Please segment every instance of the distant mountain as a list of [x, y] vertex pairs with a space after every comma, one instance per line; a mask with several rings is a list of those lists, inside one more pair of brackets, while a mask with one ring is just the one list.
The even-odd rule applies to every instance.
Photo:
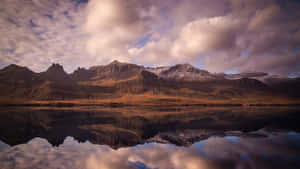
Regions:
[[116, 84], [116, 88], [123, 93], [127, 93], [140, 94], [147, 92], [149, 92], [153, 93], [158, 92], [159, 88], [161, 84], [161, 79], [156, 75], [154, 73], [143, 70], [140, 72], [135, 76], [129, 79], [130, 80], [121, 81], [117, 83]]
[[72, 78], [77, 81], [95, 81], [114, 80], [121, 80], [128, 79], [134, 76], [135, 76], [145, 68], [134, 64], [132, 64], [122, 63], [117, 61], [113, 61], [113, 62], [107, 65], [101, 66], [94, 66], [87, 70], [88, 69], [78, 69], [73, 73], [71, 75]]
[[77, 68], [71, 75], [70, 73], [70, 76], [74, 81], [87, 81], [93, 77], [95, 73], [94, 72], [84, 68], [80, 68], [81, 67]]
[[23, 67], [16, 65], [9, 65], [9, 66], [1, 70], [0, 71], [0, 88], [1, 96], [10, 97], [25, 97], [27, 96], [31, 93], [28, 89], [35, 85], [38, 74], [37, 74], [25, 67]]
[[53, 64], [44, 72], [40, 73], [40, 78], [50, 81], [60, 83], [74, 83], [71, 78], [64, 70], [62, 66], [58, 64]]
[[266, 73], [262, 72], [252, 72], [248, 73], [232, 74], [231, 74], [223, 76], [227, 79], [237, 79], [246, 78], [255, 79], [263, 83], [273, 90], [274, 92], [281, 93], [288, 96], [299, 97], [300, 97], [300, 78], [290, 78], [277, 75], [270, 75]]
[[271, 88], [277, 91], [278, 92], [283, 93], [286, 95], [296, 97], [300, 97], [300, 78], [292, 78], [273, 76], [269, 76], [262, 79], [260, 80], [269, 86]]
[[164, 67], [156, 69], [151, 68], [146, 70], [154, 73], [160, 77], [164, 78], [165, 79], [177, 80], [196, 81], [211, 80], [219, 78], [205, 70], [203, 70], [196, 68], [189, 64], [177, 64], [177, 65], [169, 67]]
[[224, 76], [224, 78], [229, 79], [234, 79], [249, 78], [262, 78], [268, 76], [268, 74], [263, 72], [245, 72], [245, 73], [229, 74], [223, 74]]
[[136, 94], [141, 94], [145, 93], [152, 94], [161, 94], [171, 96], [177, 96], [199, 98], [221, 99], [244, 98], [249, 98], [258, 96], [273, 95], [285, 97], [299, 97], [300, 82], [299, 78], [286, 78], [271, 76], [266, 73], [260, 72], [232, 74], [217, 74], [208, 72], [208, 71], [199, 69], [189, 64], [178, 64], [173, 66], [152, 68], [131, 64], [114, 61], [107, 65], [95, 66], [88, 69], [83, 68], [79, 68], [70, 74], [66, 73], [61, 65], [57, 64], [53, 64], [44, 72], [36, 73], [25, 67], [14, 65], [7, 66], [0, 71], [0, 98], [19, 98], [39, 100], [58, 100], [84, 98], [95, 99], [118, 97], [127, 93]]
[[0, 71], [0, 80], [2, 85], [21, 86], [28, 86], [32, 85], [33, 82], [37, 76], [36, 73], [35, 73], [27, 68], [12, 64], [13, 65], [10, 65], [1, 70]]
[[45, 72], [39, 73], [37, 80], [37, 84], [31, 90], [31, 97], [41, 99], [68, 99], [73, 98], [84, 97], [85, 95], [83, 91], [81, 91], [81, 87], [66, 73], [61, 65], [57, 64], [52, 64]]
[[45, 100], [54, 99], [70, 99], [76, 97], [82, 97], [85, 95], [80, 90], [80, 86], [74, 81], [71, 78], [64, 70], [62, 66], [58, 64], [53, 64], [44, 72], [40, 73], [36, 73], [28, 69], [28, 68], [15, 65], [11, 65], [1, 70], [0, 71], [0, 75], [1, 83], [0, 81], [1, 91], [1, 96], [12, 98], [28, 98]]

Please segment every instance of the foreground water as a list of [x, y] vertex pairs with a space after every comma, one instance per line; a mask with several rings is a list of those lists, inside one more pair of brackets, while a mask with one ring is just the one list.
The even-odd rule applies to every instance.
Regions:
[[46, 169], [144, 169], [217, 169], [221, 168], [230, 169], [285, 169], [300, 168], [300, 107], [211, 107], [195, 106], [173, 107], [169, 106], [163, 107], [144, 106], [132, 107], [88, 107], [0, 107], [0, 159], [0, 169], [37, 169], [41, 168]]
[[19, 169], [23, 168], [64, 169], [133, 169], [217, 169], [221, 168], [230, 169], [274, 169], [278, 168], [285, 169], [296, 169], [300, 168], [300, 133], [290, 132], [272, 132], [263, 137], [251, 137], [245, 136], [239, 137], [235, 136], [217, 137], [212, 137], [196, 143], [188, 147], [180, 147], [169, 144], [150, 143], [126, 148], [113, 149], [108, 146], [93, 144], [89, 142], [80, 143], [72, 137], [67, 137], [62, 144], [56, 147], [51, 145], [47, 140], [40, 138], [35, 138], [27, 143], [14, 146], [9, 146], [4, 143], [0, 143], [0, 163], [1, 169], [10, 169], [14, 168]]

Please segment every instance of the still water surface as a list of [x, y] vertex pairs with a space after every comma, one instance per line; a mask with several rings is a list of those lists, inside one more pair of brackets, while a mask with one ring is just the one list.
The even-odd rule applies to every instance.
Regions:
[[27, 143], [14, 146], [9, 146], [1, 141], [0, 146], [0, 163], [1, 169], [23, 168], [64, 169], [138, 169], [224, 169], [280, 169], [300, 169], [300, 133], [292, 132], [272, 132], [263, 137], [230, 136], [222, 137], [212, 137], [195, 143], [188, 147], [182, 147], [169, 144], [149, 143], [125, 148], [113, 149], [108, 146], [93, 144], [88, 141], [80, 143], [72, 137], [67, 137], [62, 144], [56, 147], [51, 145], [47, 140], [40, 138], [35, 138]]
[[98, 107], [73, 107], [69, 108], [39, 107], [6, 107], [0, 108], [0, 146], [0, 169], [98, 169], [278, 169], [300, 169], [300, 107], [195, 107], [122, 107], [118, 108]]

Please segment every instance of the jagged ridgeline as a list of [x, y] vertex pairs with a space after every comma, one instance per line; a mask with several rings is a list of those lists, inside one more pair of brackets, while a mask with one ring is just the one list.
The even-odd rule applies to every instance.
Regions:
[[224, 99], [222, 100], [237, 98], [263, 96], [273, 96], [285, 98], [296, 98], [300, 97], [300, 79], [275, 76], [271, 76], [266, 73], [260, 72], [255, 72], [235, 74], [213, 73], [199, 69], [189, 64], [179, 64], [171, 66], [151, 68], [138, 65], [114, 61], [108, 65], [94, 66], [88, 69], [83, 68], [79, 68], [70, 74], [66, 73], [61, 65], [57, 64], [53, 64], [44, 72], [36, 73], [27, 68], [16, 65], [10, 65], [0, 70], [0, 88], [1, 92], [0, 97], [4, 98], [12, 99], [16, 98], [40, 100], [94, 99], [115, 98], [128, 94], [137, 95], [147, 94], [148, 95], [161, 95], [191, 98]]

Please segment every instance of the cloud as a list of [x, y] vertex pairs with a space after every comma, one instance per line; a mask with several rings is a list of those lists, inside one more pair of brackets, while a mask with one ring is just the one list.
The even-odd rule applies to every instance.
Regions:
[[226, 50], [235, 47], [236, 38], [239, 30], [239, 25], [238, 21], [233, 18], [229, 17], [214, 17], [212, 18], [206, 18], [193, 21], [184, 26], [180, 32], [178, 38], [175, 42], [171, 50], [172, 55], [178, 57], [182, 56], [191, 57], [198, 57], [206, 53], [222, 50]]
[[[230, 70], [234, 68], [241, 72], [254, 71], [265, 71], [270, 73], [288, 75], [293, 72], [299, 72], [299, 64], [300, 60], [299, 55], [295, 53], [300, 43], [298, 35], [299, 23], [295, 17], [300, 14], [295, 10], [289, 11], [291, 8], [284, 8], [274, 1], [236, 1], [232, 0], [227, 4], [206, 3], [202, 0], [200, 4], [186, 3], [182, 3], [180, 8], [174, 11], [181, 12], [175, 16], [182, 14], [183, 18], [179, 16], [179, 21], [175, 18], [171, 18], [173, 25], [168, 34], [161, 34], [160, 38], [152, 41], [141, 48], [135, 49], [131, 49], [132, 53], [144, 58], [137, 61], [147, 64], [151, 63], [155, 65], [159, 65], [159, 63], [169, 64], [199, 61], [203, 63], [205, 68], [213, 72], [222, 72]], [[216, 7], [217, 11], [213, 10], [190, 14], [193, 9], [201, 9], [202, 4], [212, 5]]]
[[112, 60], [117, 59], [125, 61], [130, 61], [130, 58], [128, 54], [128, 50], [133, 43], [143, 36], [149, 31], [146, 27], [147, 17], [147, 11], [151, 10], [149, 6], [143, 7], [143, 1], [127, 0], [129, 1], [115, 0], [104, 0], [100, 1], [96, 0], [91, 0], [87, 7], [87, 19], [85, 25], [85, 30], [90, 34], [91, 38], [87, 42], [87, 49], [90, 55], [97, 55], [103, 58], [103, 61], [108, 61]]
[[0, 41], [1, 62], [5, 62], [6, 64], [15, 63], [29, 67], [37, 71], [42, 71], [52, 62], [62, 62], [68, 70], [72, 70], [74, 57], [75, 58], [82, 62], [81, 56], [85, 55], [80, 46], [83, 46], [85, 37], [81, 30], [80, 25], [83, 21], [80, 4], [76, 7], [72, 1], [65, 0], [59, 1], [54, 0], [50, 1], [41, 0], [29, 1], [6, 0], [2, 2], [2, 8], [0, 14], [0, 19], [1, 25], [0, 31], [3, 36]]
[[1, 141], [0, 142], [0, 151], [4, 151], [6, 149], [10, 147], [10, 146]]
[[280, 7], [277, 5], [273, 4], [261, 10], [256, 12], [255, 16], [253, 17], [250, 23], [248, 28], [249, 30], [253, 30], [260, 29], [262, 27], [267, 26], [273, 22], [275, 22], [280, 16]]
[[202, 63], [205, 69], [214, 72], [221, 72], [235, 69], [241, 72], [254, 71], [264, 71], [275, 74], [289, 75], [299, 73], [299, 67], [300, 57], [298, 52], [300, 44], [299, 8], [300, 3], [294, 0], [290, 1], [278, 0], [253, 0], [249, 1], [227, 0], [168, 0], [162, 1], [140, 0], [93, 0], [87, 1], [59, 0], [42, 0], [28, 1], [4, 0], [0, 8], [0, 33], [6, 36], [0, 39], [0, 67], [13, 63], [28, 66], [37, 71], [42, 71], [52, 62], [60, 62], [70, 72], [78, 66], [85, 67], [101, 64], [106, 64], [114, 59], [152, 66], [167, 65], [185, 62], [191, 62]]

